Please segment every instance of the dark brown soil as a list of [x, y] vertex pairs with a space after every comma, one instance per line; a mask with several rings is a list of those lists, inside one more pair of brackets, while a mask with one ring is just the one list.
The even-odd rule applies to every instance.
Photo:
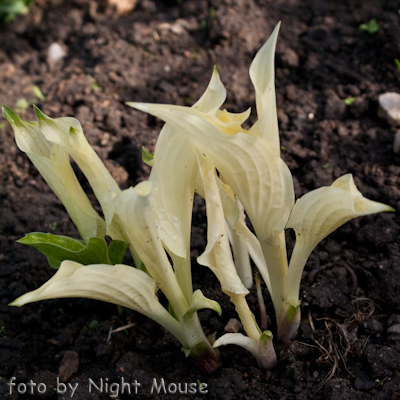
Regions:
[[[227, 109], [237, 112], [254, 106], [254, 95], [248, 74], [250, 62], [279, 19], [282, 23], [276, 58], [276, 82], [283, 157], [293, 172], [297, 197], [350, 172], [363, 195], [400, 209], [400, 158], [392, 152], [394, 129], [377, 116], [377, 97], [381, 93], [399, 90], [400, 74], [393, 60], [400, 57], [398, 0], [349, 0], [345, 2], [314, 0], [180, 0], [140, 0], [132, 13], [118, 18], [103, 2], [84, 0], [52, 0], [38, 2], [30, 14], [0, 28], [0, 100], [15, 110], [18, 99], [34, 100], [33, 86], [38, 86], [47, 99], [36, 104], [51, 117], [71, 115], [81, 120], [86, 136], [124, 189], [148, 177], [149, 169], [141, 160], [141, 146], [152, 152], [162, 122], [123, 105], [128, 100], [192, 105], [200, 96], [207, 84], [215, 63], [228, 90]], [[301, 291], [303, 320], [297, 341], [286, 347], [277, 343], [278, 367], [270, 373], [260, 370], [251, 355], [238, 347], [222, 347], [222, 367], [212, 377], [199, 373], [184, 356], [176, 340], [147, 318], [130, 310], [119, 313], [115, 305], [82, 299], [60, 299], [13, 308], [6, 305], [17, 297], [42, 285], [54, 272], [37, 251], [14, 242], [31, 230], [76, 236], [76, 232], [63, 207], [28, 160], [16, 147], [10, 125], [2, 118], [0, 133], [0, 398], [11, 399], [40, 398], [66, 400], [71, 398], [71, 390], [62, 395], [54, 390], [63, 355], [79, 354], [79, 366], [68, 382], [79, 385], [72, 399], [109, 399], [97, 390], [88, 393], [88, 379], [110, 383], [137, 380], [141, 385], [137, 395], [120, 394], [118, 398], [191, 399], [363, 399], [400, 399], [400, 292], [399, 215], [389, 214], [360, 218], [346, 224], [317, 247], [306, 266]], [[221, 294], [218, 282], [206, 268], [197, 265], [194, 258], [194, 283], [207, 296], [219, 301], [224, 311], [220, 318], [210, 311], [200, 313], [205, 331], [220, 336], [227, 321], [237, 316], [227, 297]], [[168, 383], [207, 383], [208, 394], [149, 394], [153, 378]], [[196, 201], [193, 234], [193, 258], [204, 250], [206, 226], [202, 201]], [[11, 397], [7, 383], [14, 376], [16, 384], [32, 381], [46, 384], [46, 394], [17, 394], [15, 386]], [[47, 48], [55, 41], [65, 47], [68, 55], [59, 63], [51, 66], [47, 59]], [[381, 28], [374, 35], [358, 29], [374, 17]], [[134, 328], [114, 334], [106, 344], [109, 328], [115, 328], [134, 322]], [[247, 299], [255, 314], [258, 310], [254, 289]], [[24, 119], [34, 119], [31, 107], [24, 111]], [[265, 289], [268, 311], [272, 314], [272, 304]], [[350, 97], [357, 98], [349, 107], [342, 100]], [[289, 247], [294, 239], [288, 234]]]

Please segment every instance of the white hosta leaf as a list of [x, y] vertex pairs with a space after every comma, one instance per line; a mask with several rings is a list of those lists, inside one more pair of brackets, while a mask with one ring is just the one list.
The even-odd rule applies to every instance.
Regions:
[[201, 97], [192, 107], [195, 108], [204, 113], [208, 113], [213, 114], [220, 108], [225, 101], [226, 97], [226, 92], [225, 88], [220, 79], [219, 74], [216, 67], [214, 67], [213, 73], [207, 89]]
[[349, 220], [359, 216], [388, 211], [394, 211], [392, 208], [384, 204], [366, 199], [359, 191], [355, 185], [351, 173], [338, 178], [330, 187], [321, 187], [306, 194], [298, 200], [293, 208], [287, 227], [295, 229], [297, 240], [307, 243], [310, 247], [314, 248], [319, 242], [332, 232]]
[[[74, 118], [68, 117], [53, 119], [47, 116], [36, 107], [35, 110], [39, 123], [40, 129], [47, 140], [62, 147], [76, 162], [88, 180], [101, 206], [108, 226], [111, 224], [113, 219], [115, 209], [114, 208], [113, 199], [120, 191], [119, 187], [106, 168], [85, 137], [79, 121]], [[113, 239], [125, 240], [123, 237], [113, 237]], [[113, 232], [119, 230], [114, 227]]]
[[[255, 264], [262, 274], [269, 291], [271, 292], [271, 287], [268, 270], [259, 240], [250, 230], [247, 226], [245, 220], [245, 215], [243, 207], [238, 198], [234, 194], [230, 186], [223, 184], [219, 179], [217, 180], [226, 221], [232, 237], [231, 244], [235, 255], [235, 245], [241, 248], [236, 250], [236, 251], [243, 252], [245, 266], [243, 268], [243, 278], [238, 269], [239, 276], [248, 290], [252, 285], [252, 275], [251, 268], [246, 267], [247, 261], [243, 247], [245, 248], [247, 253], [253, 260]], [[239, 238], [240, 243], [236, 243], [233, 242]], [[236, 260], [237, 256], [235, 256], [235, 265], [238, 268]], [[239, 252], [239, 257], [242, 256]], [[246, 279], [244, 277], [246, 273]]]
[[245, 349], [251, 353], [256, 359], [259, 366], [265, 369], [271, 369], [275, 367], [277, 363], [277, 359], [275, 351], [273, 347], [272, 338], [272, 333], [266, 330], [260, 337], [258, 341], [250, 338], [240, 333], [228, 333], [224, 335], [218, 339], [214, 342], [213, 347], [217, 347], [232, 344], [237, 345]]
[[[193, 201], [198, 168], [195, 154], [190, 140], [180, 131], [166, 123], [161, 132], [156, 146], [150, 179], [154, 186], [153, 198], [152, 202], [156, 221], [160, 234], [160, 238], [169, 252], [174, 264], [174, 268], [178, 282], [182, 289], [188, 302], [191, 302], [192, 292], [190, 255], [190, 237]], [[210, 82], [204, 94], [193, 107], [205, 113], [214, 114], [226, 99], [226, 92], [215, 67]]]
[[133, 188], [122, 191], [114, 200], [117, 213], [129, 241], [134, 247], [150, 274], [171, 303], [174, 310], [177, 315], [184, 314], [189, 306], [179, 286], [160, 239], [151, 203], [152, 182], [146, 181], [140, 183]]
[[205, 297], [202, 292], [199, 289], [194, 292], [191, 300], [191, 304], [189, 308], [186, 312], [185, 315], [189, 314], [190, 313], [196, 312], [202, 309], [210, 309], [216, 311], [219, 316], [222, 314], [222, 310], [219, 304], [215, 301]]
[[295, 307], [299, 304], [298, 296], [301, 277], [304, 266], [308, 257], [316, 245], [332, 232], [349, 220], [359, 216], [382, 212], [394, 211], [394, 209], [387, 205], [366, 199], [359, 191], [355, 185], [351, 173], [338, 178], [330, 187], [321, 187], [306, 194], [297, 200], [287, 225], [287, 228], [293, 228], [296, 233], [296, 243], [290, 263], [285, 288], [286, 297], [292, 306]]
[[242, 242], [246, 247], [249, 254], [255, 264], [262, 275], [265, 283], [270, 293], [272, 293], [271, 283], [270, 281], [268, 269], [266, 263], [260, 243], [257, 237], [252, 233], [243, 220], [239, 220], [234, 228], [234, 232], [241, 238]]
[[204, 252], [197, 260], [199, 264], [207, 266], [214, 272], [221, 284], [222, 289], [226, 292], [241, 294], [247, 294], [248, 290], [243, 285], [238, 275], [232, 258], [221, 200], [216, 179], [214, 164], [207, 156], [201, 153], [197, 152], [200, 175], [202, 179], [205, 196], [208, 226], [207, 227], [207, 234], [208, 242]]
[[276, 107], [274, 73], [274, 55], [280, 24], [279, 22], [268, 40], [258, 52], [253, 61], [250, 68], [250, 77], [255, 88], [257, 112], [259, 120], [253, 126], [248, 133], [253, 136], [260, 136], [266, 139], [278, 153], [280, 150], [278, 125]]
[[263, 94], [268, 87], [271, 81], [274, 81], [274, 57], [276, 45], [277, 38], [279, 33], [280, 23], [278, 23], [275, 27], [270, 37], [257, 53], [251, 64], [250, 69], [250, 77], [257, 92]]
[[69, 157], [65, 150], [54, 144], [50, 159], [33, 154], [26, 153], [39, 171], [44, 179], [64, 205], [69, 215], [76, 226], [82, 238], [86, 241], [93, 237], [97, 237], [104, 238], [106, 231], [106, 225], [104, 221], [93, 208], [87, 196], [84, 192], [70, 164]]
[[164, 308], [159, 302], [156, 293], [156, 283], [149, 275], [135, 268], [120, 264], [111, 266], [106, 264], [90, 265], [86, 266], [72, 261], [64, 261], [54, 276], [37, 290], [27, 293], [14, 301], [11, 305], [19, 306], [40, 300], [69, 297], [82, 297], [100, 300], [123, 306], [139, 312], [151, 318], [169, 330], [179, 339], [183, 340], [179, 323]]
[[241, 201], [253, 225], [260, 240], [269, 236], [283, 231], [294, 203], [294, 194], [292, 178], [289, 170], [285, 163], [280, 159], [279, 153], [273, 150], [266, 140], [250, 136], [240, 131], [234, 135], [226, 135], [209, 121], [204, 119], [204, 115], [196, 110], [186, 107], [154, 104], [128, 103], [133, 107], [154, 115], [173, 125], [177, 130], [182, 130], [198, 149], [212, 159], [215, 163], [216, 167]]
[[[226, 223], [229, 240], [232, 248], [236, 270], [242, 282], [247, 289], [251, 289], [253, 281], [252, 272], [248, 250], [246, 245], [238, 234], [233, 228], [239, 223], [239, 218], [245, 225], [245, 216], [243, 207], [237, 198], [238, 204], [235, 201], [233, 192], [229, 186], [224, 184], [219, 179], [217, 180]], [[232, 198], [227, 192], [232, 192]]]
[[190, 234], [193, 200], [197, 167], [196, 156], [191, 143], [183, 134], [165, 125], [156, 146], [154, 164], [149, 179], [154, 186], [152, 203], [157, 221], [161, 239], [171, 252], [182, 258], [189, 258], [190, 244]]
[[237, 203], [236, 205], [235, 196], [232, 190], [229, 185], [224, 184], [219, 177], [216, 177], [216, 180], [220, 196], [226, 222], [231, 229], [235, 226], [239, 219], [239, 218], [244, 217], [244, 212], [242, 216], [240, 212]]
[[63, 204], [83, 239], [86, 241], [93, 237], [104, 237], [106, 229], [104, 221], [93, 208], [90, 202], [77, 179], [75, 174], [71, 166], [68, 154], [63, 148], [48, 141], [41, 132], [38, 122], [27, 122], [22, 120], [7, 107], [3, 107], [3, 113], [9, 121], [14, 129], [17, 145], [21, 151], [25, 152], [45, 180]]
[[241, 239], [234, 230], [230, 229], [230, 227], [227, 223], [228, 236], [232, 248], [236, 270], [244, 286], [248, 289], [252, 288], [253, 280], [252, 271], [250, 261], [249, 254], [246, 246]]
[[170, 125], [166, 124], [162, 130], [156, 145], [153, 167], [149, 179], [153, 183], [152, 205], [160, 238], [167, 249], [172, 259], [176, 278], [189, 304], [193, 292], [192, 285], [190, 249], [190, 238], [193, 202], [197, 169], [196, 157], [190, 141], [181, 133], [173, 129]]
[[183, 349], [187, 357], [190, 353], [190, 350], [196, 347], [200, 343], [204, 343], [206, 347], [211, 348], [210, 344], [203, 333], [197, 313], [198, 310], [207, 308], [216, 311], [220, 316], [222, 312], [220, 305], [217, 302], [207, 298], [202, 294], [201, 290], [196, 290], [193, 294], [191, 300], [191, 305], [185, 313], [179, 316], [182, 331], [186, 339], [189, 348]]

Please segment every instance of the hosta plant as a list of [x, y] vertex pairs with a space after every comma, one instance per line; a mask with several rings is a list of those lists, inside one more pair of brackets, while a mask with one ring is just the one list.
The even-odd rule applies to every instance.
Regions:
[[[11, 304], [18, 306], [35, 301], [59, 297], [87, 297], [112, 302], [139, 311], [161, 324], [180, 340], [186, 354], [192, 356], [203, 369], [212, 372], [218, 366], [218, 357], [201, 329], [197, 314], [199, 309], [210, 308], [221, 314], [219, 304], [203, 296], [200, 290], [193, 292], [190, 257], [190, 238], [193, 198], [196, 193], [205, 199], [207, 218], [207, 246], [197, 260], [199, 264], [209, 267], [219, 280], [223, 292], [229, 296], [240, 318], [247, 336], [237, 332], [224, 335], [213, 343], [214, 347], [234, 343], [250, 351], [256, 358], [259, 366], [270, 370], [277, 362], [270, 331], [260, 329], [246, 301], [252, 283], [251, 258], [263, 277], [274, 304], [278, 339], [287, 342], [296, 335], [300, 319], [299, 287], [303, 268], [314, 247], [329, 234], [348, 220], [361, 215], [394, 210], [388, 206], [364, 198], [355, 186], [351, 175], [344, 175], [328, 186], [310, 192], [295, 202], [292, 175], [281, 158], [274, 85], [274, 53], [279, 28], [279, 24], [251, 63], [250, 77], [255, 89], [258, 120], [249, 130], [241, 127], [250, 114], [250, 110], [237, 114], [220, 109], [227, 94], [215, 68], [205, 94], [191, 107], [137, 103], [127, 104], [152, 114], [166, 121], [157, 142], [154, 155], [143, 151], [143, 158], [152, 168], [149, 180], [129, 189], [121, 191], [85, 138], [80, 123], [72, 118], [51, 119], [35, 108], [38, 122], [25, 122], [5, 106], [2, 111], [13, 126], [19, 148], [26, 153], [63, 203], [81, 235], [81, 240], [40, 233], [28, 234], [21, 242], [36, 247], [46, 255], [51, 265], [59, 269], [49, 281], [38, 289], [22, 296]], [[70, 165], [69, 156], [73, 158], [87, 178], [102, 208], [104, 220], [93, 208], [82, 189]], [[296, 234], [296, 244], [288, 264], [285, 236], [286, 228], [293, 228]], [[127, 246], [133, 256], [135, 267], [121, 264]], [[162, 290], [169, 302], [169, 311], [157, 300], [156, 289]], [[251, 221], [255, 235], [246, 224], [246, 215]], [[105, 234], [113, 240], [108, 247], [105, 241]]]
[[[250, 111], [239, 114], [233, 114], [219, 108], [225, 99], [225, 90], [218, 77], [212, 83], [213, 99], [206, 102], [204, 97], [192, 107], [156, 104], [128, 103], [132, 107], [147, 112], [164, 120], [169, 133], [180, 150], [178, 158], [190, 150], [197, 155], [197, 163], [202, 157], [214, 166], [214, 173], [219, 175], [220, 185], [231, 200], [231, 207], [222, 208], [232, 235], [237, 235], [242, 245], [252, 257], [261, 273], [270, 293], [275, 309], [278, 339], [286, 342], [293, 338], [297, 331], [300, 320], [300, 307], [299, 292], [301, 275], [308, 257], [316, 245], [334, 230], [349, 220], [358, 216], [387, 211], [394, 211], [390, 206], [365, 199], [356, 187], [350, 174], [340, 177], [329, 187], [323, 187], [306, 194], [295, 203], [293, 183], [290, 171], [280, 156], [280, 146], [275, 99], [274, 72], [274, 53], [279, 27], [279, 23], [269, 39], [257, 54], [250, 67], [250, 77], [255, 89], [258, 120], [250, 129], [244, 129], [241, 124], [249, 117]], [[296, 244], [288, 266], [285, 233], [286, 228], [293, 228], [296, 233]], [[228, 343], [244, 344], [242, 334], [228, 334], [217, 340], [215, 346]], [[252, 224], [256, 237], [245, 226], [243, 217], [232, 218], [232, 214], [239, 215], [241, 204]], [[162, 193], [164, 201], [171, 202], [168, 197], [178, 199], [173, 192], [167, 189]], [[175, 165], [172, 175], [185, 178], [179, 165]], [[218, 197], [221, 190], [214, 187], [212, 197]], [[187, 177], [181, 184], [185, 187], [191, 183]]]

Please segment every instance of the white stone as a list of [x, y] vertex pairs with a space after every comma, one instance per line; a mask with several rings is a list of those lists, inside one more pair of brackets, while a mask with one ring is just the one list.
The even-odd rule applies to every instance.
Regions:
[[379, 95], [378, 101], [379, 103], [378, 115], [383, 118], [384, 118], [388, 121], [390, 125], [395, 126], [395, 127], [400, 126], [400, 94], [393, 92], [389, 92]]
[[61, 45], [55, 42], [51, 44], [48, 49], [48, 56], [51, 61], [56, 62], [60, 60], [66, 56], [66, 52], [65, 51], [61, 46]]

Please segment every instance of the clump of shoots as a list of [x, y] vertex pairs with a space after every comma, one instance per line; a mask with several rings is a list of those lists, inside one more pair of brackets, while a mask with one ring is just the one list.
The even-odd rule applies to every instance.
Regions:
[[[325, 187], [312, 191], [295, 202], [292, 177], [288, 168], [281, 158], [276, 108], [274, 78], [274, 54], [279, 27], [279, 23], [269, 39], [257, 54], [250, 67], [250, 76], [255, 89], [258, 120], [249, 130], [242, 128], [242, 124], [250, 114], [250, 110], [237, 115], [219, 109], [225, 98], [225, 90], [215, 70], [208, 90], [194, 107], [187, 107], [157, 104], [127, 103], [128, 105], [163, 119], [166, 123], [164, 129], [174, 133], [174, 141], [168, 143], [176, 147], [176, 159], [189, 152], [195, 155], [200, 173], [204, 170], [203, 164], [207, 163], [217, 184], [207, 190], [213, 195], [205, 194], [204, 181], [196, 178], [196, 191], [206, 199], [209, 231], [217, 213], [224, 213], [226, 224], [242, 241], [243, 246], [256, 264], [270, 293], [275, 309], [278, 339], [287, 342], [295, 336], [300, 322], [300, 307], [299, 292], [301, 275], [306, 261], [314, 247], [330, 233], [349, 220], [358, 216], [394, 210], [389, 206], [365, 199], [357, 189], [350, 174], [337, 179], [330, 187]], [[236, 302], [239, 295], [244, 297], [244, 293], [230, 292], [248, 336], [245, 344], [241, 335], [226, 335], [216, 341], [214, 346], [235, 342], [256, 354], [255, 348], [250, 349], [249, 340], [257, 341], [255, 332], [248, 330]], [[213, 263], [200, 256], [198, 262], [210, 267], [221, 281], [222, 289], [227, 293], [226, 277], [218, 266], [219, 257], [213, 255]], [[284, 234], [287, 227], [296, 230], [296, 245], [289, 265]], [[213, 235], [208, 235], [208, 247], [216, 243], [222, 246], [221, 231], [216, 230]], [[253, 225], [256, 236], [249, 231], [240, 215], [241, 205]], [[172, 176], [181, 176], [183, 186], [187, 187], [193, 180], [192, 176], [185, 179], [182, 175], [182, 169], [177, 165]], [[221, 199], [221, 204], [215, 201], [216, 197]]]
[[[38, 122], [26, 122], [4, 105], [3, 113], [13, 127], [18, 147], [25, 152], [61, 201], [78, 229], [83, 240], [76, 240], [68, 237], [41, 233], [30, 233], [18, 242], [33, 246], [47, 256], [50, 265], [57, 270], [56, 274], [41, 287], [18, 298], [10, 305], [21, 306], [30, 302], [63, 297], [85, 297], [110, 302], [139, 312], [149, 317], [171, 332], [181, 343], [186, 355], [191, 357], [200, 368], [212, 374], [219, 365], [219, 357], [204, 334], [196, 312], [207, 307], [221, 314], [221, 309], [218, 303], [203, 296], [200, 290], [193, 292], [191, 278], [189, 252], [182, 257], [181, 267], [173, 269], [169, 261], [159, 234], [152, 203], [154, 188], [152, 182], [144, 182], [124, 191], [120, 189], [84, 136], [80, 123], [74, 118], [51, 119], [35, 107]], [[103, 211], [105, 220], [94, 210], [76, 177], [70, 163], [70, 156], [74, 159], [90, 183]], [[128, 246], [137, 268], [122, 264]], [[168, 311], [158, 300], [157, 290], [161, 290], [167, 298], [172, 312]], [[108, 247], [105, 239], [106, 234], [113, 239]]]
[[[31, 302], [59, 297], [87, 297], [106, 301], [138, 311], [148, 316], [170, 331], [182, 344], [185, 354], [205, 371], [212, 372], [220, 365], [216, 348], [223, 345], [236, 344], [252, 352], [260, 367], [271, 370], [277, 363], [272, 332], [268, 330], [267, 317], [258, 274], [256, 280], [261, 319], [261, 330], [245, 299], [252, 284], [251, 258], [258, 269], [267, 287], [274, 305], [278, 339], [286, 343], [295, 336], [300, 322], [300, 280], [308, 257], [321, 240], [349, 220], [358, 216], [394, 210], [389, 206], [364, 198], [355, 185], [351, 174], [344, 175], [328, 186], [311, 191], [295, 202], [292, 175], [281, 157], [274, 83], [274, 55], [279, 28], [279, 23], [269, 39], [256, 55], [250, 67], [250, 77], [254, 87], [258, 119], [249, 130], [241, 127], [250, 115], [250, 110], [236, 114], [220, 109], [226, 99], [226, 90], [215, 67], [207, 90], [192, 107], [138, 103], [128, 105], [163, 119], [166, 123], [159, 135], [154, 155], [143, 150], [143, 161], [152, 167], [150, 179], [122, 192], [85, 138], [80, 123], [72, 117], [51, 119], [35, 107], [38, 122], [25, 122], [5, 106], [2, 111], [14, 128], [18, 147], [26, 153], [63, 203], [82, 237], [82, 241], [55, 235], [35, 233], [27, 235], [21, 242], [36, 247], [47, 256], [50, 264], [59, 271], [41, 287], [18, 298], [11, 304], [18, 306]], [[207, 307], [221, 314], [219, 303], [205, 297], [200, 290], [193, 291], [190, 257], [190, 240], [193, 200], [195, 192], [205, 199], [207, 218], [207, 246], [197, 260], [199, 264], [206, 266], [216, 275], [224, 292], [234, 305], [247, 336], [240, 333], [230, 333], [209, 342], [201, 328], [196, 312]], [[69, 156], [74, 159], [90, 183], [103, 211], [104, 219], [95, 211], [79, 183], [70, 165]], [[296, 243], [289, 263], [285, 241], [285, 228], [295, 230]], [[123, 255], [128, 247], [133, 257], [135, 267], [123, 265]], [[161, 290], [169, 301], [168, 310], [158, 301], [157, 290]], [[254, 235], [245, 222], [248, 217], [254, 229]], [[106, 234], [113, 240], [108, 247], [104, 239]]]

